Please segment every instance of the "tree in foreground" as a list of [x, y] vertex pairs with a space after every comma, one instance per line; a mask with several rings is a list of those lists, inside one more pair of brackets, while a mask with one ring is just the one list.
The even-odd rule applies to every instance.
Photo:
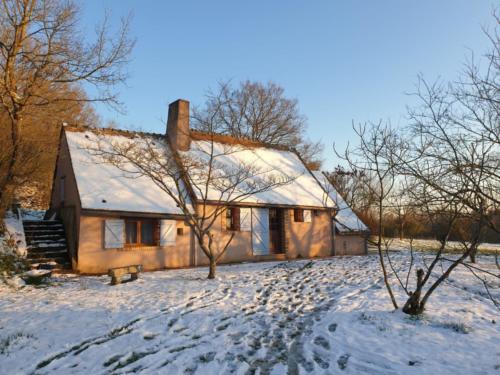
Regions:
[[106, 129], [97, 135], [96, 141], [89, 145], [88, 150], [103, 161], [120, 169], [128, 178], [143, 176], [147, 177], [173, 200], [186, 218], [186, 222], [192, 231], [198, 245], [209, 261], [209, 279], [215, 278], [217, 264], [227, 250], [235, 234], [223, 235], [217, 230], [217, 225], [225, 215], [228, 207], [238, 205], [251, 197], [290, 183], [298, 176], [287, 175], [270, 166], [265, 168], [255, 166], [254, 160], [249, 156], [247, 163], [232, 159], [238, 153], [254, 154], [241, 143], [225, 143], [217, 142], [217, 134], [210, 130], [203, 139], [192, 142], [191, 149], [182, 151], [166, 147], [164, 139], [158, 139], [152, 136], [138, 133], [134, 138], [118, 141], [106, 136]]
[[[413, 315], [423, 313], [430, 297], [458, 266], [465, 267], [480, 279], [493, 303], [500, 308], [498, 303], [489, 292], [486, 277], [500, 278], [493, 273], [476, 265], [476, 254], [486, 229], [499, 232], [498, 222], [495, 218], [500, 202], [500, 145], [499, 141], [500, 127], [499, 115], [500, 89], [498, 82], [500, 61], [498, 32], [488, 35], [492, 43], [491, 51], [485, 55], [486, 67], [481, 68], [472, 61], [459, 81], [449, 85], [429, 84], [421, 77], [416, 95], [422, 105], [409, 110], [410, 125], [394, 134], [378, 124], [363, 127], [357, 133], [360, 145], [353, 150], [346, 150], [345, 158], [352, 168], [375, 177], [366, 181], [378, 198], [372, 209], [378, 212], [378, 234], [376, 243], [387, 289], [394, 307], [398, 308], [396, 297], [392, 290], [390, 276], [394, 277], [406, 296], [403, 312]], [[383, 211], [391, 208], [396, 200], [398, 207], [405, 206], [431, 224], [440, 246], [428, 262], [422, 255], [423, 267], [416, 267], [414, 282], [409, 281], [415, 265], [415, 255], [411, 246], [408, 266], [395, 269], [386, 242], [384, 254], [382, 250], [382, 234], [383, 222], [387, 217]], [[449, 257], [446, 253], [452, 231], [459, 241], [458, 255]]]
[[394, 308], [398, 309], [398, 305], [390, 283], [384, 253], [384, 248], [387, 252], [387, 245], [384, 241], [383, 220], [387, 212], [387, 202], [396, 188], [397, 176], [396, 165], [392, 162], [396, 158], [402, 158], [405, 152], [405, 148], [396, 132], [393, 128], [380, 122], [376, 124], [368, 124], [352, 128], [359, 139], [359, 145], [353, 148], [347, 148], [343, 154], [337, 153], [337, 156], [344, 160], [352, 171], [364, 177], [356, 180], [358, 189], [367, 193], [372, 198], [366, 202], [372, 206], [364, 208], [368, 211], [373, 211], [377, 224], [375, 241], [369, 240], [377, 249], [384, 282]]
[[[0, 117], [2, 117], [2, 154], [0, 160], [0, 221], [12, 199], [14, 190], [30, 179], [39, 157], [45, 150], [31, 140], [27, 123], [33, 123], [38, 112], [49, 111], [57, 118], [60, 110], [68, 114], [74, 107], [83, 108], [81, 103], [102, 102], [115, 106], [119, 105], [115, 88], [127, 78], [124, 69], [134, 43], [128, 37], [128, 20], [124, 20], [116, 35], [111, 35], [107, 19], [96, 29], [96, 37], [94, 43], [86, 43], [77, 28], [79, 13], [77, 5], [71, 1], [51, 0], [4, 0], [0, 5]], [[90, 96], [82, 91], [83, 83], [90, 87], [95, 94]]]

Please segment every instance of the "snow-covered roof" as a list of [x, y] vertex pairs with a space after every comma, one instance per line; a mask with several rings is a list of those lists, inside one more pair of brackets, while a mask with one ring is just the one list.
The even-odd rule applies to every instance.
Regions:
[[313, 173], [320, 182], [325, 190], [336, 203], [338, 211], [335, 220], [336, 229], [340, 232], [358, 232], [369, 231], [369, 229], [359, 218], [353, 211], [322, 172], [318, 171], [314, 171]]
[[[269, 190], [245, 196], [241, 203], [253, 203], [275, 205], [305, 206], [316, 207], [335, 207], [334, 203], [328, 196], [308, 169], [295, 153], [287, 150], [270, 147], [250, 147], [239, 144], [229, 144], [206, 140], [192, 140], [190, 150], [186, 152], [180, 152], [181, 156], [191, 158], [208, 161], [211, 154], [213, 158], [213, 164], [222, 174], [231, 175], [231, 171], [253, 168], [253, 175], [269, 182], [271, 178], [288, 182], [273, 187]], [[221, 189], [212, 189], [208, 194], [208, 200], [219, 200], [221, 195]], [[238, 190], [230, 196], [226, 196], [226, 200], [232, 200], [237, 196]], [[200, 199], [200, 189], [193, 189]], [[204, 183], [204, 178], [200, 178], [200, 188]]]
[[[200, 170], [191, 167], [188, 171], [191, 182], [203, 190], [203, 178], [196, 178], [205, 174], [206, 164], [202, 162], [208, 160], [210, 154], [215, 156], [213, 163], [222, 182], [227, 178], [231, 179], [232, 171], [242, 171], [246, 165], [250, 168], [249, 178], [242, 184], [242, 189], [224, 193], [221, 200], [221, 189], [209, 188], [207, 199], [215, 201], [232, 201], [250, 184], [267, 181], [273, 178], [277, 181], [287, 181], [264, 191], [249, 195], [245, 193], [243, 198], [236, 200], [240, 203], [299, 206], [324, 208], [335, 207], [335, 203], [326, 193], [299, 157], [294, 152], [278, 148], [263, 146], [248, 146], [192, 139], [190, 151], [180, 152], [180, 156], [189, 160], [197, 159]], [[155, 135], [143, 135], [125, 134], [118, 131], [97, 135], [92, 131], [73, 131], [69, 128], [66, 133], [73, 168], [83, 209], [91, 209], [147, 213], [174, 214], [182, 214], [182, 211], [171, 197], [146, 176], [133, 176], [115, 166], [105, 162], [91, 150], [96, 148], [96, 143], [122, 144], [141, 141], [141, 137]], [[155, 136], [154, 146], [162, 149], [166, 155], [172, 153], [166, 139]], [[204, 199], [195, 185], [192, 189], [199, 199]], [[137, 170], [131, 165], [126, 165], [126, 171]], [[170, 186], [175, 189], [174, 182], [170, 180]], [[213, 145], [214, 152], [209, 151]]]
[[[167, 214], [183, 214], [173, 199], [147, 177], [143, 176], [132, 178], [116, 167], [105, 163], [89, 149], [96, 148], [96, 135], [90, 131], [65, 131], [68, 144], [73, 168], [80, 197], [82, 208], [90, 209]], [[130, 142], [131, 138], [120, 135], [106, 135], [107, 140], [114, 142]], [[133, 170], [134, 166], [129, 165], [126, 170]], [[170, 180], [171, 187], [175, 190], [175, 184]], [[163, 147], [162, 142], [157, 142], [158, 147]]]

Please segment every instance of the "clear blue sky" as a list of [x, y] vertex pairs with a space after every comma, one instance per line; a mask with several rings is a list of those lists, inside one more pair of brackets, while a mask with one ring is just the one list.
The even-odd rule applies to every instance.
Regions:
[[90, 32], [107, 9], [115, 21], [132, 11], [133, 17], [131, 34], [137, 41], [129, 68], [130, 76], [127, 87], [121, 88], [121, 98], [128, 110], [124, 116], [99, 106], [98, 111], [104, 122], [113, 119], [121, 126], [138, 128], [162, 133], [169, 103], [179, 97], [201, 105], [207, 88], [216, 86], [218, 80], [232, 79], [236, 82], [243, 80], [274, 81], [283, 86], [287, 96], [298, 98], [301, 112], [309, 119], [308, 135], [313, 140], [321, 140], [325, 145], [325, 170], [337, 164], [332, 151], [333, 141], [341, 147], [353, 138], [351, 123], [389, 119], [395, 124], [405, 123], [405, 106], [413, 100], [404, 94], [413, 90], [418, 72], [432, 81], [438, 77], [453, 79], [460, 70], [471, 49], [480, 54], [489, 46], [480, 27], [494, 24], [490, 13], [494, 7], [500, 5], [499, 1], [465, 0], [433, 0], [403, 1], [399, 0], [307, 1], [292, 0], [286, 1], [203, 1], [89, 0], [82, 3], [84, 25]]

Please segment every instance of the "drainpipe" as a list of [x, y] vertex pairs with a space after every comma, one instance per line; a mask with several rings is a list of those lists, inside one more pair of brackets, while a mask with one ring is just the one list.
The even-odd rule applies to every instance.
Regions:
[[332, 239], [333, 244], [332, 245], [333, 252], [333, 256], [336, 256], [336, 250], [335, 241], [336, 237], [335, 224], [335, 218], [336, 214], [334, 210], [332, 210], [333, 215], [334, 216], [330, 215], [331, 221]]

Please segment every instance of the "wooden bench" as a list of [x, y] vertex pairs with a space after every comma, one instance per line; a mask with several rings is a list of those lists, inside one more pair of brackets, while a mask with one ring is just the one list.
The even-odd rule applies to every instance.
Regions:
[[113, 268], [108, 270], [108, 274], [111, 278], [111, 285], [116, 285], [121, 283], [124, 275], [130, 274], [130, 278], [129, 281], [137, 280], [139, 272], [142, 272], [142, 265], [132, 265], [130, 266], [121, 267]]

